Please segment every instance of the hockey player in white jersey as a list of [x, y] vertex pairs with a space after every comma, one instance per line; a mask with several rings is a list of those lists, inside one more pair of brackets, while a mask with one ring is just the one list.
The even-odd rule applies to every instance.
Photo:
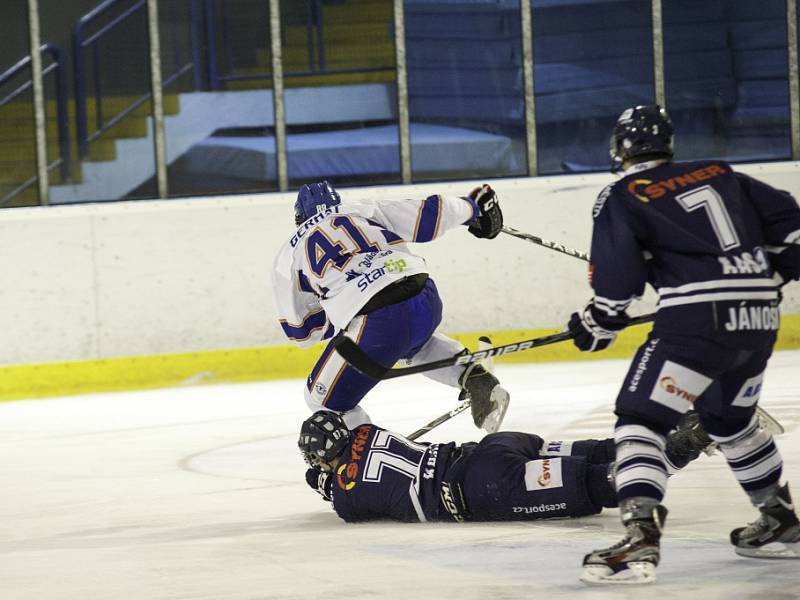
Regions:
[[[486, 184], [465, 197], [430, 196], [423, 199], [391, 200], [381, 199], [370, 202], [342, 202], [339, 194], [327, 181], [301, 186], [295, 205], [296, 231], [276, 256], [273, 274], [273, 294], [283, 332], [294, 342], [304, 348], [325, 339], [330, 341], [310, 373], [305, 386], [305, 399], [312, 411], [327, 409], [341, 413], [350, 429], [371, 420], [358, 403], [378, 382], [349, 365], [333, 348], [333, 339], [341, 334], [349, 337], [374, 359], [388, 367], [404, 358], [411, 365], [452, 356], [466, 350], [462, 344], [436, 332], [442, 316], [442, 303], [424, 260], [410, 251], [407, 242], [429, 242], [442, 236], [448, 230], [465, 224], [475, 237], [492, 239], [498, 235], [504, 221], [494, 190]], [[462, 397], [469, 396], [474, 423], [492, 433], [500, 428], [510, 398], [497, 379], [480, 365], [458, 366], [426, 372], [429, 378], [462, 390]]]

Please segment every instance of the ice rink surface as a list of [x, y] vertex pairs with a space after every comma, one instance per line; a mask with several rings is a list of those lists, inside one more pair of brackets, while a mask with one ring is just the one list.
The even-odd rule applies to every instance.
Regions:
[[[729, 530], [753, 520], [756, 515], [719, 455], [703, 457], [671, 480], [666, 503], [670, 510], [656, 585], [590, 588], [577, 581], [583, 553], [619, 541], [621, 534], [617, 509], [590, 518], [517, 523], [421, 524], [383, 523], [347, 525], [304, 483], [305, 468], [295, 445], [300, 422], [309, 414], [301, 396], [302, 380], [266, 383], [212, 386], [0, 403], [0, 596], [3, 600], [106, 599], [204, 599], [227, 600], [347, 598], [355, 599], [484, 600], [575, 598], [692, 598], [698, 600], [759, 598], [777, 600], [800, 598], [800, 561], [760, 561], [736, 557], [727, 540]], [[606, 437], [612, 433], [612, 403], [627, 368], [627, 361], [498, 366], [497, 373], [513, 397], [504, 429], [531, 431], [548, 438]], [[407, 434], [452, 407], [457, 393], [420, 375], [381, 383], [362, 404], [377, 424]], [[777, 438], [796, 500], [800, 499], [800, 351], [776, 353], [767, 372], [761, 404], [785, 425], [787, 432]], [[468, 414], [459, 415], [421, 439], [431, 441], [479, 439]]]

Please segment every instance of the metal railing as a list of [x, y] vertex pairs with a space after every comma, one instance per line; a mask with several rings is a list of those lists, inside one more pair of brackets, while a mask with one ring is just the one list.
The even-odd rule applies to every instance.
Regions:
[[[208, 44], [208, 73], [209, 87], [213, 90], [224, 89], [226, 82], [265, 80], [271, 79], [273, 74], [269, 71], [249, 74], [234, 74], [235, 68], [232, 52], [230, 23], [231, 19], [231, 0], [205, 0], [206, 31]], [[283, 77], [297, 77], [319, 75], [341, 75], [359, 73], [381, 72], [396, 69], [395, 65], [388, 65], [381, 67], [364, 67], [344, 69], [327, 69], [326, 54], [324, 40], [323, 0], [306, 0], [307, 7], [306, 30], [306, 40], [308, 60], [308, 70], [284, 71]], [[221, 53], [217, 45], [217, 20], [221, 28], [219, 35], [222, 48]], [[218, 19], [214, 10], [217, 1], [221, 1], [221, 14]], [[220, 73], [220, 62], [224, 63], [225, 71]]]
[[[152, 98], [151, 91], [140, 95], [113, 117], [106, 119], [103, 110], [103, 95], [102, 76], [100, 62], [102, 41], [105, 36], [142, 11], [146, 12], [146, 0], [138, 0], [115, 16], [109, 18], [110, 10], [126, 0], [106, 0], [77, 20], [73, 28], [72, 39], [74, 66], [74, 80], [76, 111], [76, 134], [79, 153], [82, 158], [88, 156], [89, 144]], [[200, 60], [197, 31], [199, 24], [199, 0], [188, 0], [189, 19], [192, 29], [191, 43], [192, 47], [191, 60], [180, 66], [162, 82], [165, 88], [190, 71], [194, 72], [194, 84], [199, 86]], [[88, 95], [87, 88], [88, 70], [86, 56], [86, 48], [91, 57], [92, 80], [94, 85], [93, 94], [95, 105], [95, 130], [89, 134], [88, 113]], [[103, 18], [109, 19], [95, 31], [89, 35], [88, 30]]]
[[[323, 28], [324, 0], [305, 0], [307, 8], [305, 42], [308, 48], [308, 70], [283, 73], [281, 67], [279, 20], [281, 4], [290, 2], [299, 4], [299, 0], [259, 0], [270, 6], [271, 18], [279, 26], [271, 27], [273, 65], [263, 68], [274, 73], [236, 74], [230, 47], [231, 38], [230, 23], [233, 4], [228, 0], [182, 0], [189, 3], [192, 48], [186, 65], [174, 65], [163, 84], [167, 85], [193, 69], [195, 90], [207, 79], [210, 89], [219, 89], [228, 81], [247, 79], [267, 79], [296, 75], [314, 75], [322, 73], [341, 73], [385, 69], [379, 68], [336, 71], [328, 70], [331, 60], [325, 54]], [[106, 34], [150, 5], [157, 9], [160, 0], [125, 0], [127, 7], [118, 16], [111, 18], [113, 7], [119, 8], [124, 0], [105, 0], [76, 23], [73, 31], [76, 107], [76, 126], [81, 154], [86, 155], [89, 143], [151, 97], [149, 92], [138, 98], [119, 115], [110, 120], [104, 119], [102, 81], [95, 75], [94, 97], [98, 99], [97, 131], [89, 135], [87, 107], [88, 77], [100, 70], [99, 55], [114, 57], [105, 47], [101, 54], [101, 41]], [[533, 33], [530, 0], [521, 0], [520, 19], [525, 25], [522, 29], [525, 110], [524, 121], [527, 134], [528, 175], [536, 175], [537, 115], [534, 105], [536, 98], [533, 74]], [[800, 159], [800, 79], [798, 73], [798, 43], [797, 0], [786, 0], [787, 44], [790, 123], [791, 129], [791, 158]], [[670, 5], [662, 0], [653, 0], [650, 4], [653, 57], [654, 98], [669, 106], [665, 96], [663, 8]], [[405, 61], [403, 29], [399, 27], [406, 5], [428, 5], [428, 1], [391, 0], [394, 10], [394, 38], [398, 76], [398, 111], [400, 120], [408, 119], [408, 91], [399, 80]], [[66, 95], [60, 91], [59, 135], [63, 145], [59, 162], [64, 173], [69, 171], [69, 134], [66, 113]], [[58, 90], [64, 90], [63, 59], [59, 56], [54, 64], [43, 70], [45, 74], [56, 72]], [[400, 126], [401, 163], [409, 160], [409, 130]], [[28, 63], [14, 67], [0, 76], [0, 84], [5, 84], [26, 67]], [[275, 108], [276, 131], [285, 121], [285, 113]], [[37, 138], [37, 159], [45, 152], [45, 140]], [[18, 97], [27, 87], [1, 100], [0, 105]], [[286, 148], [278, 148], [278, 162], [286, 162]], [[216, 13], [217, 1], [226, 3], [220, 18]], [[151, 66], [158, 66], [160, 56], [146, 58]], [[403, 167], [403, 183], [409, 183], [408, 169]], [[43, 100], [36, 99], [37, 114], [41, 113]], [[268, 47], [267, 29], [263, 29], [263, 45]], [[36, 5], [39, 0], [27, 0], [29, 8]], [[152, 19], [159, 12], [153, 8], [149, 15]], [[158, 159], [160, 167], [164, 167], [165, 158]], [[207, 45], [204, 54], [200, 49], [204, 41]], [[36, 84], [41, 87], [41, 78], [36, 76]], [[38, 17], [28, 20], [38, 25]], [[87, 53], [95, 61], [88, 64]], [[37, 123], [37, 132], [41, 133], [42, 125]], [[96, 23], [103, 16], [105, 24]], [[280, 183], [280, 189], [286, 189], [285, 183]], [[156, 97], [153, 104], [162, 104]]]
[[[66, 83], [64, 54], [61, 48], [55, 44], [47, 43], [41, 45], [42, 54], [50, 55], [52, 62], [42, 70], [43, 77], [54, 72], [55, 83], [57, 128], [58, 132], [59, 156], [56, 160], [48, 164], [48, 170], [59, 167], [62, 180], [67, 181], [70, 176], [71, 150], [70, 135], [68, 123], [68, 103]], [[23, 58], [0, 75], [0, 88], [15, 79], [30, 66], [32, 60], [30, 55]], [[0, 108], [11, 102], [27, 91], [32, 88], [32, 80], [28, 79], [8, 95], [0, 99]], [[0, 199], [0, 206], [5, 205], [10, 199], [33, 185], [37, 179], [35, 175], [23, 183]]]

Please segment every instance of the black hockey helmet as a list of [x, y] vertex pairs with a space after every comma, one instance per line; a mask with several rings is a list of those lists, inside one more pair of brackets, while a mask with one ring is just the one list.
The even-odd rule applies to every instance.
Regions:
[[625, 161], [635, 158], [649, 157], [656, 158], [671, 158], [673, 154], [673, 126], [667, 111], [658, 105], [640, 105], [623, 111], [613, 129], [609, 143], [609, 152], [612, 159], [612, 171], [618, 170]]
[[306, 184], [300, 187], [297, 198], [294, 205], [295, 217], [295, 224], [298, 226], [318, 212], [341, 203], [341, 199], [337, 191], [326, 181], [316, 183]]
[[340, 455], [350, 443], [351, 433], [344, 421], [338, 413], [326, 410], [319, 410], [303, 422], [298, 442], [299, 447], [304, 459], [310, 466], [319, 468], [325, 471], [331, 470], [331, 462]]

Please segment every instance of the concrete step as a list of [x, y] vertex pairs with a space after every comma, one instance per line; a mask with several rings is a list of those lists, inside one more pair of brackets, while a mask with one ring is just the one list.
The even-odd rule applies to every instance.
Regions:
[[[9, 208], [22, 207], [39, 206], [38, 188], [34, 185], [33, 185], [22, 192], [16, 195], [1, 207], [0, 208]], [[0, 198], [4, 196], [7, 190], [3, 190], [1, 185], [0, 187]]]
[[[36, 150], [33, 139], [21, 141], [7, 140], [0, 139], [0, 161], [21, 162], [35, 162], [36, 156]], [[95, 161], [107, 161], [116, 159], [115, 139], [103, 137], [89, 144], [89, 159]], [[47, 145], [48, 151], [48, 157], [52, 160], [59, 156], [59, 147], [57, 139], [50, 138]], [[73, 144], [72, 153], [73, 157], [77, 156], [77, 149]]]
[[[339, 74], [326, 74], [302, 76], [286, 76], [284, 82], [285, 88], [312, 87], [330, 85], [341, 85], [365, 83], [388, 83], [396, 81], [396, 74], [394, 70], [362, 72]], [[266, 86], [264, 80], [251, 80], [249, 81], [235, 81], [226, 83], [226, 90], [248, 90], [271, 89]], [[246, 70], [242, 70], [244, 75]]]
[[[35, 128], [32, 120], [6, 119], [0, 113], [0, 142], [5, 141], [16, 141], [29, 140], [35, 136]], [[48, 119], [46, 122], [46, 134], [49, 138], [58, 136], [58, 122], [54, 119]]]
[[322, 14], [325, 25], [329, 23], [350, 23], [354, 24], [366, 21], [375, 22], [373, 21], [389, 20], [393, 18], [393, 0], [352, 0], [341, 4], [323, 5], [323, 9]]
[[[386, 42], [394, 44], [389, 22], [373, 20], [371, 21], [351, 23], [344, 22], [330, 23], [326, 22], [323, 28], [323, 40], [326, 45], [331, 44], [353, 44], [363, 48], [377, 42]], [[302, 47], [307, 47], [307, 29], [293, 27], [286, 30], [284, 37], [285, 48]]]
[[[18, 186], [28, 179], [36, 175], [36, 164], [32, 161], [16, 161], [0, 160], [0, 197], [6, 192]], [[73, 161], [71, 165], [69, 181], [62, 180], [61, 175], [60, 168], [51, 169], [49, 173], [49, 177], [51, 185], [59, 185], [63, 183], [79, 183], [82, 178], [82, 171], [81, 164], [77, 161]]]
[[[14, 140], [27, 140], [33, 137], [35, 129], [32, 121], [7, 119], [3, 120], [0, 115], [0, 142]], [[104, 133], [104, 137], [109, 136], [117, 138], [142, 137], [146, 135], [146, 116], [132, 116], [122, 120]], [[58, 138], [58, 122], [54, 119], [47, 119], [46, 132], [48, 138]], [[74, 123], [69, 122], [70, 136], [74, 137]]]
[[[106, 119], [115, 116], [130, 106], [138, 98], [130, 96], [108, 96], [101, 99], [101, 107]], [[0, 114], [6, 119], [10, 118], [33, 121], [34, 115], [31, 101], [25, 102], [11, 102], [0, 109]], [[175, 94], [164, 95], [164, 108], [165, 114], [177, 114], [180, 109], [180, 103], [179, 96]], [[87, 112], [88, 120], [91, 124], [96, 117], [96, 101], [90, 97], [87, 101]], [[131, 113], [137, 116], [149, 116], [151, 112], [150, 103], [148, 100]], [[56, 118], [56, 100], [48, 100], [44, 105], [49, 118]], [[75, 117], [75, 102], [71, 99], [67, 105], [67, 113], [72, 122]]]
[[[394, 43], [390, 42], [383, 44], [370, 46], [369, 48], [359, 45], [326, 45], [325, 58], [325, 65], [327, 69], [347, 69], [370, 68], [392, 66], [396, 64]], [[284, 72], [305, 71], [309, 70], [309, 62], [307, 53], [304, 48], [302, 53], [296, 53], [292, 60], [284, 59]], [[256, 49], [256, 63], [261, 69], [262, 73], [271, 71], [271, 52], [266, 49]], [[237, 68], [236, 72], [239, 73], [241, 69]]]

